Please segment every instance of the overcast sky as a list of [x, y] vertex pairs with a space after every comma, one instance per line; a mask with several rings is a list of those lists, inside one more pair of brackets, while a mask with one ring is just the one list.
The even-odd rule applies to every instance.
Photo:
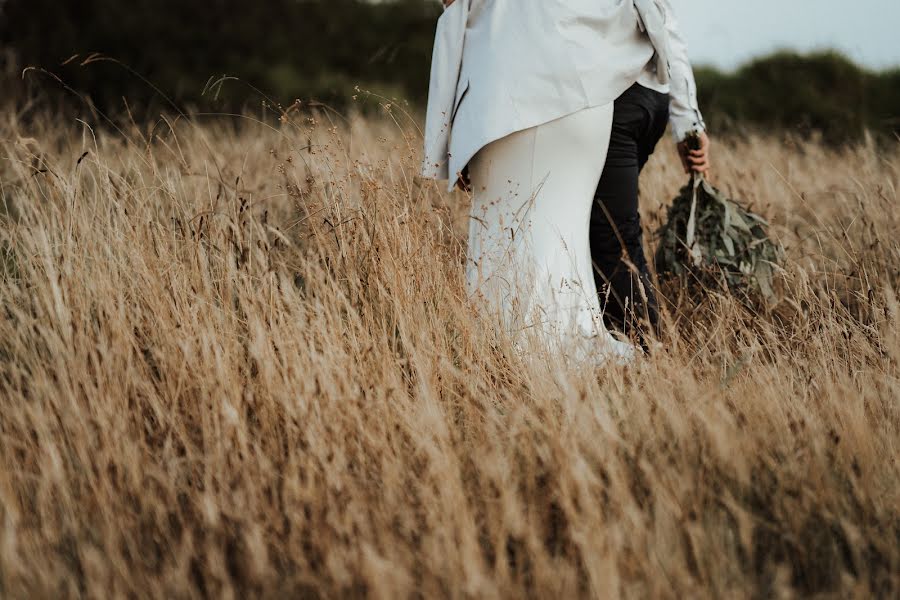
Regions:
[[672, 0], [688, 42], [692, 59], [696, 64], [706, 63], [730, 70], [753, 57], [780, 48], [789, 48], [805, 51], [826, 48], [837, 48], [861, 64], [873, 68], [900, 67], [900, 0]]

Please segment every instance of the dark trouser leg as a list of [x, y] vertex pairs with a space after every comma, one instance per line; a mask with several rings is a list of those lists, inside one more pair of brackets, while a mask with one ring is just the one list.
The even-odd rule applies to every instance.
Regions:
[[638, 181], [640, 172], [664, 132], [668, 116], [668, 97], [636, 84], [616, 100], [611, 142], [605, 168], [595, 196], [595, 203], [592, 211], [590, 240], [595, 269], [595, 278], [607, 326], [624, 332], [640, 331], [639, 323], [645, 323], [654, 331], [658, 323], [658, 308], [643, 247], [641, 219], [638, 210]]

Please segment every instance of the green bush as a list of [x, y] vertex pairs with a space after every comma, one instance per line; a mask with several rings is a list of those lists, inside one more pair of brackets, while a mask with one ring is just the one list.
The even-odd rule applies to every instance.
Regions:
[[[232, 76], [254, 86], [280, 102], [288, 103], [299, 97], [339, 103], [350, 98], [355, 85], [400, 91], [409, 99], [422, 103], [426, 95], [434, 28], [441, 5], [417, 0], [397, 0], [375, 4], [358, 0], [268, 0], [259, 3], [240, 0], [211, 0], [204, 2], [184, 0], [81, 0], [77, 3], [54, 0], [7, 0], [0, 18], [0, 44], [14, 51], [21, 66], [39, 66], [59, 75], [75, 89], [88, 95], [101, 108], [121, 107], [123, 95], [134, 105], [150, 103], [154, 108], [164, 103], [142, 80], [119, 64], [99, 61], [83, 67], [80, 59], [61, 65], [76, 53], [82, 59], [97, 51], [122, 63], [179, 103], [207, 102], [200, 96], [210, 77]], [[248, 85], [228, 83], [219, 94], [219, 105], [235, 108], [262, 100]]]
[[[38, 66], [53, 72], [103, 110], [122, 110], [124, 96], [135, 113], [158, 111], [166, 102], [135, 74], [145, 77], [180, 105], [209, 105], [222, 110], [238, 110], [263, 100], [250, 86], [231, 81], [221, 89], [215, 102], [201, 94], [211, 77], [234, 76], [283, 104], [312, 98], [341, 107], [353, 96], [355, 86], [401, 96], [420, 106], [425, 101], [435, 23], [441, 9], [438, 1], [398, 0], [374, 3], [357, 0], [268, 0], [259, 3], [242, 0], [82, 0], [75, 2], [47, 0], [0, 0], [0, 45], [16, 56], [17, 66]], [[834, 52], [805, 55], [780, 53], [753, 61], [730, 75], [708, 68], [697, 68], [701, 104], [711, 129], [718, 133], [740, 132], [749, 128], [807, 134], [818, 130], [830, 144], [858, 140], [867, 129], [885, 137], [900, 133], [900, 70], [878, 73], [866, 71]], [[26, 83], [56, 101], [65, 96], [52, 80], [30, 73]], [[97, 51], [130, 67], [104, 61], [80, 67], [85, 57]], [[0, 81], [7, 93], [24, 95], [21, 83]], [[77, 53], [80, 59], [61, 64]]]
[[838, 53], [828, 52], [805, 55], [783, 52], [749, 63], [731, 75], [708, 69], [697, 69], [698, 86], [701, 105], [710, 128], [718, 132], [727, 132], [745, 128], [793, 132], [803, 135], [819, 132], [827, 143], [836, 144], [860, 139], [867, 129], [880, 135], [892, 135], [900, 130], [900, 71], [875, 73], [862, 69]]

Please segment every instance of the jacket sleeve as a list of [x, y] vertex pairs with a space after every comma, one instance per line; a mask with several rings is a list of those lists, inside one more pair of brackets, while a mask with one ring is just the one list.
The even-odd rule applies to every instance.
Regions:
[[452, 114], [456, 99], [456, 92], [462, 61], [464, 38], [469, 9], [469, 0], [458, 0], [446, 9], [438, 22], [432, 60], [424, 136], [424, 157], [422, 167], [422, 175], [427, 178], [438, 179], [449, 179], [449, 144]]
[[665, 21], [669, 36], [669, 44], [670, 54], [669, 59], [671, 104], [670, 105], [670, 122], [675, 140], [680, 143], [690, 132], [696, 130], [705, 130], [706, 126], [699, 107], [695, 77], [688, 55], [687, 45], [680, 31], [675, 13], [669, 0], [656, 0], [665, 13]]

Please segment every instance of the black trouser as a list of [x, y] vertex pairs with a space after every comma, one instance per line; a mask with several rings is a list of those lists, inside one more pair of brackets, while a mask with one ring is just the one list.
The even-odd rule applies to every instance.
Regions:
[[640, 172], [666, 129], [669, 113], [669, 96], [635, 84], [616, 100], [610, 145], [605, 167], [595, 195], [590, 227], [590, 240], [596, 283], [608, 328], [629, 332], [633, 330], [642, 331], [637, 326], [644, 321], [654, 331], [658, 323], [658, 305], [652, 286], [647, 262], [642, 243], [642, 227], [638, 207], [638, 181]]

